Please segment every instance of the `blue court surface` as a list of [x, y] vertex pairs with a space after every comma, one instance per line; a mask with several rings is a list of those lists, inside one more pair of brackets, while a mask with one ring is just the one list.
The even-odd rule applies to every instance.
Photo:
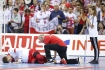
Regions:
[[2, 64], [4, 63], [0, 62], [0, 70], [105, 70], [105, 57], [100, 57], [99, 62], [100, 63], [95, 65], [94, 63], [94, 65], [87, 63], [87, 62], [92, 60], [93, 57], [89, 58], [91, 57], [86, 57], [86, 62], [85, 63], [81, 64], [71, 65], [67, 65], [53, 64], [11, 64], [13, 63], [6, 64]]

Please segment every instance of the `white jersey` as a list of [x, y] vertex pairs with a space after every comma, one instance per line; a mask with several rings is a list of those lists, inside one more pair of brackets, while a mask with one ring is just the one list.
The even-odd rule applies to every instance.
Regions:
[[[74, 27], [74, 22], [75, 24], [74, 20], [78, 19], [77, 18], [75, 14], [73, 13], [70, 14], [69, 12], [68, 16], [69, 20], [68, 25], [69, 27], [68, 28]], [[70, 25], [71, 24], [73, 25]]]
[[8, 51], [8, 55], [9, 53], [14, 59], [16, 61], [19, 59], [21, 59], [21, 62], [23, 62], [27, 63], [28, 62], [29, 50], [30, 49], [9, 49]]
[[40, 11], [36, 12], [35, 16], [36, 14], [35, 18], [39, 21], [38, 23], [41, 27], [41, 25], [45, 25], [49, 22], [50, 12], [48, 11], [43, 12]]
[[[69, 13], [64, 11], [65, 12], [63, 12], [66, 18], [70, 17], [69, 16]], [[67, 26], [67, 22], [63, 23], [62, 22], [62, 27], [66, 27]]]
[[90, 37], [97, 37], [98, 36], [97, 25], [98, 24], [97, 21], [97, 17], [95, 16], [96, 17], [90, 16], [89, 19], [90, 19], [90, 23], [95, 27], [91, 28], [89, 25], [89, 33]]

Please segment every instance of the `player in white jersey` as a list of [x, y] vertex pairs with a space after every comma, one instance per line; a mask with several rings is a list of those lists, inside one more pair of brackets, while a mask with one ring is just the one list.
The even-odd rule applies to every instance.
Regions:
[[[40, 54], [39, 52], [34, 49], [21, 49], [23, 48], [19, 49], [18, 48], [14, 49], [13, 48], [8, 50], [8, 54], [2, 58], [3, 63], [11, 63], [9, 62], [14, 63], [34, 63], [43, 64], [47, 62], [47, 61], [46, 57]], [[64, 62], [66, 61], [63, 59], [59, 62], [56, 62], [55, 58], [53, 59], [55, 64], [57, 63], [58, 64], [77, 64], [81, 62], [81, 58], [75, 59], [68, 59], [68, 62]], [[55, 56], [56, 56], [56, 55], [55, 54]]]
[[37, 63], [42, 64], [46, 62], [46, 58], [34, 49], [9, 49], [8, 52], [8, 54], [2, 58], [3, 63], [7, 63], [11, 62], [16, 63]]

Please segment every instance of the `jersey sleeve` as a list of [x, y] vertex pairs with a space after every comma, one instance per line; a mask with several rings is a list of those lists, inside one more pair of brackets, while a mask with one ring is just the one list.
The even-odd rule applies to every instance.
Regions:
[[75, 14], [74, 15], [74, 20], [78, 19], [77, 18]]
[[16, 49], [11, 48], [11, 49], [8, 50], [8, 54], [10, 54], [10, 55], [17, 52]]

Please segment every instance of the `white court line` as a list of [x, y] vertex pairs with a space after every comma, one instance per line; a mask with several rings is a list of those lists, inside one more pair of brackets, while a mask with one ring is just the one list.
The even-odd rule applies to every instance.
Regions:
[[5, 65], [0, 65], [2, 67], [3, 66], [7, 66]]

